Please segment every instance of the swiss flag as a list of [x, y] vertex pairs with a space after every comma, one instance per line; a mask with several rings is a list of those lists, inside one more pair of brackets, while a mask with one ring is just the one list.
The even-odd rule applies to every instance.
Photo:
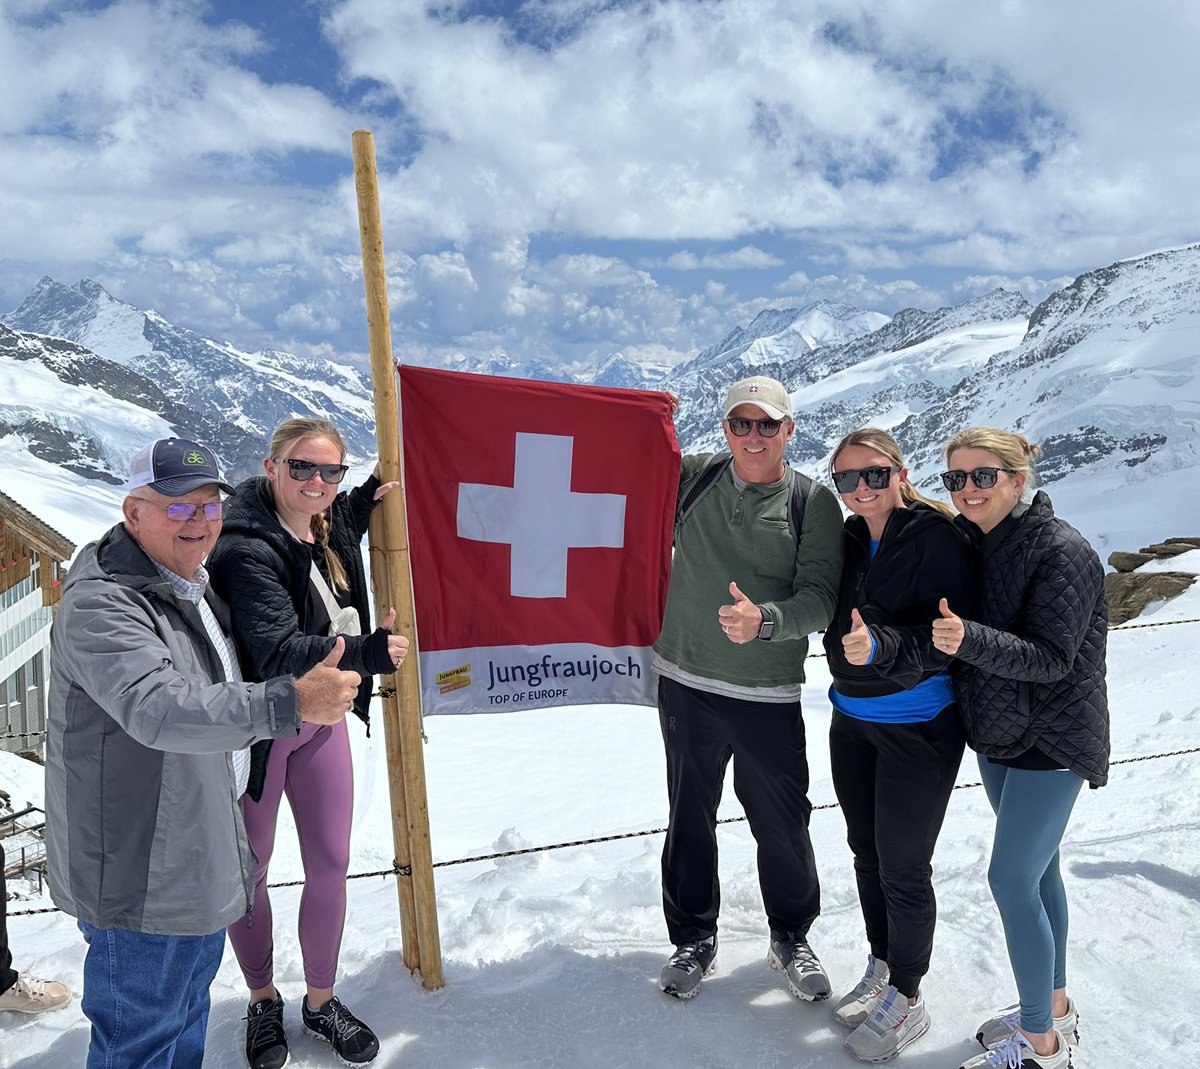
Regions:
[[[623, 690], [606, 700], [601, 689], [582, 687], [581, 676], [629, 677], [634, 660], [648, 668], [635, 674], [648, 687], [649, 648], [657, 637], [666, 596], [680, 461], [668, 397], [661, 393], [537, 382], [402, 366], [399, 371], [409, 542], [426, 711], [478, 711], [507, 689], [506, 708], [633, 699]], [[438, 710], [441, 698], [458, 707]]]

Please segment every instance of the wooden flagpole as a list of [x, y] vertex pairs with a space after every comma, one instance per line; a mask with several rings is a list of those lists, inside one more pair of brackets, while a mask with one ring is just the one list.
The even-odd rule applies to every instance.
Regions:
[[371, 131], [354, 131], [352, 139], [381, 480], [401, 482], [397, 490], [385, 496], [373, 515], [369, 529], [369, 550], [377, 619], [395, 605], [397, 631], [410, 637], [412, 644], [406, 660], [393, 678], [396, 686], [383, 700], [395, 856], [399, 868], [409, 870], [397, 876], [404, 961], [409, 970], [420, 970], [424, 988], [433, 989], [444, 986], [434, 884], [425, 777], [418, 664], [398, 416], [395, 366], [392, 354], [374, 140]]

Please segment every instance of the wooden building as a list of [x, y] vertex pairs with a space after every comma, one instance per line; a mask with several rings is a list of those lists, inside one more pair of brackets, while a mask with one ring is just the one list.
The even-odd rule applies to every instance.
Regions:
[[63, 565], [75, 552], [75, 545], [0, 491], [0, 749], [17, 752], [30, 751], [43, 756], [49, 673], [49, 634], [53, 610], [60, 597]]

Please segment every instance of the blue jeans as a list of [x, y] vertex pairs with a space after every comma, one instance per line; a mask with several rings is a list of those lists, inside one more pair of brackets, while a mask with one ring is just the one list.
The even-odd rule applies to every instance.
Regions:
[[81, 1005], [92, 1026], [86, 1069], [201, 1069], [209, 1011], [209, 989], [222, 960], [225, 930], [202, 936], [153, 935], [120, 929], [100, 929], [79, 921], [88, 948], [84, 965], [84, 989]]
[[1003, 923], [1008, 951], [1019, 994], [1021, 1028], [1032, 1034], [1048, 1032], [1052, 1027], [1052, 993], [1066, 985], [1067, 900], [1059, 869], [1059, 846], [1074, 804], [1084, 781], [1068, 770], [1028, 770], [1009, 768], [979, 756], [979, 766], [985, 790], [997, 820], [988, 880]]

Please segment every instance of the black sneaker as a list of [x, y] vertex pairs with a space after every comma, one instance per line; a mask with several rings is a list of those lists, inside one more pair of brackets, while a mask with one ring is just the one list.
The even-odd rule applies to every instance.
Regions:
[[775, 969], [784, 973], [790, 990], [796, 997], [806, 1001], [819, 1001], [829, 998], [831, 991], [829, 979], [822, 965], [804, 937], [772, 930], [767, 962]]
[[702, 940], [679, 945], [660, 974], [660, 988], [664, 993], [680, 999], [690, 999], [698, 993], [701, 981], [712, 972], [715, 964], [716, 946], [716, 936]]
[[283, 1000], [278, 996], [274, 999], [264, 999], [248, 1006], [245, 1052], [250, 1069], [282, 1069], [288, 1063], [289, 1053], [283, 1022]]
[[378, 1040], [374, 1033], [348, 1010], [335, 995], [317, 1011], [311, 1010], [305, 996], [302, 1007], [302, 1021], [305, 1032], [318, 1039], [330, 1043], [335, 1054], [343, 1064], [352, 1066], [365, 1064], [374, 1060], [379, 1050]]

